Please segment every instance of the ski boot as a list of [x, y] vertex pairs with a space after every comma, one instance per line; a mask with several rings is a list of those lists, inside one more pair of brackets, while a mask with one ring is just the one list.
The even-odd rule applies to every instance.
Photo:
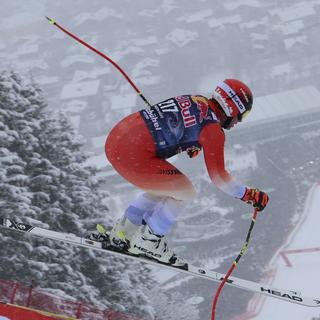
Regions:
[[97, 224], [96, 229], [97, 232], [91, 232], [86, 235], [85, 234], [85, 238], [95, 241], [99, 242], [103, 242], [106, 244], [110, 243], [109, 239], [109, 235], [111, 228], [107, 228], [103, 225], [101, 224]]
[[110, 243], [113, 246], [119, 249], [127, 251], [129, 249], [131, 240], [133, 236], [139, 229], [139, 225], [133, 224], [128, 218], [124, 217], [122, 217], [122, 218], [118, 220], [114, 226], [113, 226], [108, 234]]
[[148, 225], [139, 226], [140, 230], [134, 234], [130, 242], [130, 246], [128, 250], [131, 254], [136, 255], [143, 256], [154, 259], [162, 263], [170, 265], [177, 267], [182, 268], [186, 267], [187, 263], [180, 257], [173, 252], [168, 246], [163, 236], [155, 235]]

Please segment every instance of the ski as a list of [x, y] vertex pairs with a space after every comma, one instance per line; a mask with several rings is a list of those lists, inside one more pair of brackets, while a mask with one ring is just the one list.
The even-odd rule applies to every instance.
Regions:
[[[21, 232], [44, 238], [60, 241], [73, 245], [104, 252], [156, 266], [166, 268], [170, 270], [187, 274], [192, 276], [206, 279], [211, 281], [220, 282], [224, 279], [224, 274], [214, 271], [188, 264], [182, 268], [176, 267], [161, 263], [155, 260], [144, 257], [135, 256], [123, 251], [120, 251], [113, 247], [109, 246], [107, 242], [89, 239], [88, 238], [42, 228], [18, 222], [12, 219], [4, 218], [0, 218], [0, 227], [7, 229]], [[320, 297], [318, 298], [308, 297], [297, 291], [276, 288], [255, 282], [235, 277], [230, 277], [227, 282], [228, 285], [256, 293], [283, 300], [287, 302], [299, 304], [304, 306], [315, 307], [320, 307]]]

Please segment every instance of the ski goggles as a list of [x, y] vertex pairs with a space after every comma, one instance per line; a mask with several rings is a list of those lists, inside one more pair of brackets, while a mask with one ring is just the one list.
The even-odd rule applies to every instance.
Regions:
[[240, 122], [247, 117], [251, 110], [246, 110], [245, 112], [241, 113], [238, 114], [238, 121]]

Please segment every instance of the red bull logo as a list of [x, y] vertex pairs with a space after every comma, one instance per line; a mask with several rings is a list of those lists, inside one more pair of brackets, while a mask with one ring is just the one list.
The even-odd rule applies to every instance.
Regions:
[[199, 119], [199, 123], [202, 123], [204, 119], [205, 120], [208, 120], [208, 104], [203, 103], [205, 102], [199, 102], [201, 103], [197, 103], [197, 107], [200, 111]]
[[206, 102], [205, 98], [201, 97], [193, 96], [192, 99], [196, 102], [198, 110], [200, 111], [199, 118], [199, 123], [201, 123], [205, 120], [209, 120], [210, 118], [210, 116], [208, 114], [209, 107], [207, 102]]
[[196, 117], [190, 113], [190, 108], [192, 104], [188, 96], [181, 96], [174, 98], [176, 99], [181, 110], [181, 113], [182, 115], [185, 128], [193, 126], [197, 124], [196, 119]]

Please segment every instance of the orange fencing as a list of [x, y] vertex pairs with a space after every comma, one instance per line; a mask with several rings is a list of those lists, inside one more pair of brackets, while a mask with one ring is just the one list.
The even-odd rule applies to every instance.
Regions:
[[0, 319], [9, 320], [25, 320], [29, 319], [36, 320], [47, 320], [58, 319], [58, 318], [45, 315], [35, 311], [11, 305], [3, 304], [0, 303]]
[[27, 286], [13, 281], [4, 280], [0, 280], [0, 302], [48, 312], [54, 314], [62, 315], [66, 318], [73, 319], [107, 320], [139, 320], [139, 318], [124, 313], [118, 312], [108, 309], [101, 309], [83, 302], [67, 300], [34, 288], [34, 285]]

